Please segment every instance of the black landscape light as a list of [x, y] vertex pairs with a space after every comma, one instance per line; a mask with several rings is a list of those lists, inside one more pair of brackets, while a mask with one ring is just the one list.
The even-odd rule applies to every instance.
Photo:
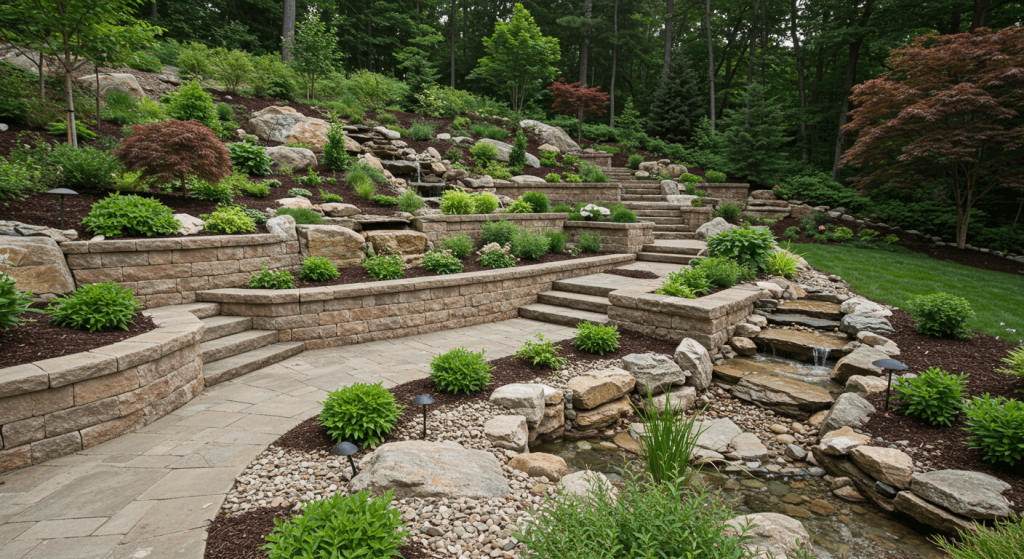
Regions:
[[413, 400], [414, 404], [423, 406], [423, 421], [424, 425], [423, 430], [423, 440], [426, 440], [427, 436], [427, 406], [435, 403], [435, 400], [429, 395], [424, 394], [416, 396]]
[[356, 468], [352, 456], [359, 451], [358, 446], [346, 441], [338, 444], [331, 449], [331, 454], [338, 456], [347, 456], [353, 472], [353, 479], [356, 475]]
[[64, 227], [64, 195], [77, 195], [77, 192], [66, 188], [57, 188], [47, 191], [47, 194], [56, 195], [60, 195], [60, 227], [63, 231]]
[[872, 362], [872, 365], [880, 368], [884, 371], [889, 370], [886, 395], [886, 412], [889, 408], [889, 400], [891, 388], [892, 371], [897, 370], [901, 371], [908, 369], [908, 366], [901, 362], [893, 359], [883, 359]]

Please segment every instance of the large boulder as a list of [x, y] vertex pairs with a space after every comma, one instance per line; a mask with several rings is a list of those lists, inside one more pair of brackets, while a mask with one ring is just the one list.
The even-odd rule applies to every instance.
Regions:
[[[485, 138], [484, 139], [478, 140], [477, 143], [488, 143], [495, 146], [498, 152], [497, 160], [503, 162], [508, 162], [513, 145], [493, 139]], [[532, 154], [526, 153], [526, 161], [528, 166], [536, 168], [540, 167], [540, 162], [538, 158]]]
[[976, 524], [971, 520], [935, 505], [915, 495], [910, 491], [902, 491], [897, 494], [893, 504], [897, 510], [912, 517], [916, 520], [937, 530], [950, 535], [956, 535], [961, 532], [975, 532], [977, 528]]
[[484, 423], [484, 435], [496, 447], [512, 450], [519, 453], [528, 452], [528, 425], [525, 417], [520, 415], [503, 415], [494, 417]]
[[309, 145], [312, 152], [317, 153], [322, 152], [323, 147], [327, 142], [327, 134], [331, 124], [322, 119], [312, 118], [307, 117], [303, 120], [295, 124], [288, 133], [287, 143], [299, 143]]
[[535, 120], [527, 120], [520, 121], [520, 127], [524, 129], [528, 129], [538, 135], [541, 143], [550, 144], [557, 147], [562, 154], [581, 151], [580, 147], [562, 128], [548, 125]]
[[873, 314], [884, 317], [891, 316], [892, 312], [879, 304], [862, 297], [854, 297], [842, 302], [840, 307], [840, 311], [845, 314]]
[[720, 453], [727, 453], [733, 440], [742, 434], [742, 430], [734, 423], [728, 419], [723, 418], [714, 420], [696, 421], [694, 424], [694, 430], [701, 433], [696, 442], [696, 446]]
[[536, 427], [543, 417], [545, 405], [545, 395], [543, 387], [538, 384], [509, 384], [497, 388], [490, 397], [490, 402], [495, 405], [503, 407], [525, 417], [529, 427]]
[[560, 402], [554, 405], [549, 402], [544, 409], [544, 413], [542, 418], [536, 428], [537, 434], [545, 434], [554, 432], [560, 428], [564, 428], [565, 420], [565, 406]]
[[455, 442], [402, 441], [383, 445], [374, 452], [351, 483], [351, 492], [368, 491], [375, 495], [380, 495], [393, 488], [395, 498], [450, 498], [488, 499], [506, 496], [511, 492], [497, 459], [491, 452], [467, 449]]
[[324, 203], [319, 205], [321, 211], [328, 217], [349, 217], [354, 215], [358, 215], [362, 212], [355, 206], [350, 204], [338, 203]]
[[334, 225], [297, 225], [296, 229], [300, 245], [301, 254], [305, 257], [326, 257], [339, 268], [357, 266], [365, 255], [361, 249], [365, 241], [359, 233], [345, 227]]
[[575, 377], [568, 382], [568, 388], [573, 391], [573, 406], [579, 410], [587, 410], [596, 408], [601, 405], [621, 398], [629, 393], [634, 387], [636, 382], [633, 376], [625, 371], [614, 366], [607, 369], [593, 372], [589, 374]]
[[837, 398], [821, 426], [820, 431], [826, 433], [848, 426], [852, 428], [862, 427], [870, 419], [870, 415], [876, 411], [873, 405], [862, 397], [852, 393], [844, 393]]
[[280, 207], [295, 209], [302, 209], [313, 210], [313, 205], [307, 198], [300, 196], [296, 196], [294, 197], [283, 198], [275, 201], [278, 205]]
[[561, 478], [558, 485], [559, 493], [563, 495], [586, 496], [594, 492], [604, 492], [613, 495], [615, 491], [614, 487], [604, 474], [597, 472], [586, 470], [566, 475]]
[[851, 451], [850, 455], [856, 465], [873, 478], [886, 484], [901, 489], [909, 489], [911, 482], [911, 477], [914, 471], [913, 461], [910, 456], [897, 449], [868, 446], [859, 446]]
[[305, 148], [300, 148], [283, 146], [265, 147], [266, 153], [271, 159], [273, 169], [277, 169], [288, 168], [294, 170], [298, 170], [317, 166], [317, 159], [312, 150]]
[[271, 106], [254, 113], [249, 122], [250, 128], [257, 137], [266, 141], [272, 141], [284, 143], [301, 143], [309, 145], [312, 152], [319, 153], [327, 142], [327, 133], [331, 124], [321, 119], [306, 117], [291, 107]]
[[683, 371], [689, 373], [685, 384], [692, 386], [698, 391], [706, 389], [711, 383], [713, 367], [713, 363], [710, 355], [706, 348], [698, 342], [690, 338], [684, 338], [677, 347], [673, 356], [675, 361]]
[[706, 241], [711, 237], [723, 232], [736, 228], [736, 226], [730, 224], [724, 219], [720, 217], [716, 217], [709, 222], [699, 226], [695, 233], [698, 240]]
[[[871, 364], [877, 360], [888, 359], [888, 355], [869, 346], [860, 346], [837, 362], [830, 373], [830, 378], [841, 384], [845, 384], [852, 376], [870, 376], [879, 377], [883, 375], [882, 369]], [[869, 315], [847, 315], [851, 316], [871, 316]]]
[[428, 239], [424, 233], [410, 230], [378, 230], [366, 232], [366, 240], [372, 244], [377, 255], [388, 252], [399, 254], [407, 266], [415, 266], [421, 263]]
[[884, 317], [870, 313], [852, 313], [844, 316], [840, 323], [840, 330], [852, 337], [856, 338], [860, 332], [865, 331], [884, 336], [891, 336], [895, 331], [890, 322]]
[[[691, 386], [674, 387], [670, 392], [666, 392], [656, 395], [651, 398], [654, 408], [663, 412], [668, 405], [676, 413], [682, 413], [690, 409], [694, 406], [696, 399], [696, 389]], [[644, 400], [645, 408], [648, 401]]]
[[0, 237], [0, 258], [5, 263], [0, 265], [0, 272], [6, 273], [15, 280], [17, 290], [22, 291], [30, 291], [37, 296], [45, 294], [66, 294], [75, 290], [75, 282], [61, 249], [55, 241], [47, 237], [16, 237], [4, 235]]
[[592, 409], [582, 409], [576, 410], [576, 415], [575, 424], [579, 430], [600, 429], [614, 424], [619, 418], [627, 416], [634, 411], [628, 397], [624, 397], [604, 404]]
[[756, 373], [743, 377], [732, 389], [733, 396], [785, 416], [804, 421], [816, 412], [830, 407], [834, 400], [826, 389], [794, 379], [766, 374]]
[[667, 390], [674, 384], [682, 385], [690, 374], [684, 371], [668, 356], [660, 354], [644, 353], [646, 354], [631, 354], [622, 358], [622, 368], [630, 373], [636, 380], [635, 389], [642, 396], [661, 393]]
[[974, 519], [989, 520], [1009, 516], [1012, 512], [1006, 499], [1000, 494], [1012, 486], [990, 475], [978, 472], [958, 470], [939, 470], [913, 474], [910, 489], [915, 495], [951, 511]]
[[530, 477], [546, 477], [551, 481], [557, 481], [569, 473], [567, 465], [563, 458], [555, 455], [544, 453], [529, 453], [516, 455], [509, 463], [510, 468], [527, 473]]
[[755, 513], [734, 517], [725, 523], [732, 529], [726, 531], [738, 535], [742, 533], [753, 539], [743, 544], [749, 549], [755, 553], [758, 559], [772, 557], [779, 558], [788, 557], [798, 552], [801, 547], [811, 550], [810, 536], [800, 521], [785, 515], [774, 513]]
[[268, 232], [278, 235], [284, 241], [294, 241], [298, 239], [296, 227], [296, 223], [293, 217], [289, 215], [280, 215], [267, 220], [266, 225]]
[[887, 383], [886, 379], [877, 377], [856, 375], [851, 377], [846, 381], [845, 388], [845, 392], [851, 392], [865, 398], [874, 394], [880, 393], [885, 391], [887, 387]]
[[[117, 91], [129, 94], [135, 98], [140, 98], [146, 95], [144, 91], [133, 74], [123, 73], [103, 73], [98, 76], [101, 98], [111, 91]], [[81, 77], [77, 79], [78, 84], [91, 89], [95, 89], [97, 84], [97, 76], [94, 74], [90, 74]]]

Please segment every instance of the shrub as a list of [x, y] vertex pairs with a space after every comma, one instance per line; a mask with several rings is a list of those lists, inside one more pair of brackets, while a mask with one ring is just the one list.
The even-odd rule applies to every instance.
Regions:
[[893, 234], [890, 234], [885, 236], [882, 240], [884, 244], [890, 245], [899, 242], [899, 238], [898, 236]]
[[746, 270], [734, 260], [727, 258], [723, 258], [705, 257], [690, 263], [694, 269], [700, 269], [712, 284], [716, 285], [723, 288], [728, 288], [734, 286], [740, 279], [746, 275]]
[[[16, 287], [16, 281], [4, 272], [0, 272], [0, 332], [21, 325], [24, 321], [21, 317], [32, 303], [31, 292], [22, 293]], [[0, 258], [0, 266], [7, 261], [6, 256]]]
[[[608, 178], [601, 170], [598, 166], [592, 163], [584, 161], [579, 164], [579, 175], [581, 179], [581, 182], [592, 183], [605, 183], [610, 182]], [[564, 160], [567, 162], [570, 156], [565, 156]]]
[[399, 202], [397, 198], [389, 196], [381, 195], [376, 195], [371, 198], [377, 205], [389, 207], [392, 206], [397, 206]]
[[[85, 124], [75, 119], [75, 130], [76, 138], [80, 141], [93, 141], [97, 139], [97, 134], [89, 129]], [[62, 121], [50, 122], [46, 127], [49, 133], [58, 136], [67, 136], [68, 132], [66, 123]]]
[[936, 337], [949, 337], [961, 339], [968, 338], [973, 335], [967, 327], [967, 323], [974, 317], [974, 313], [969, 302], [965, 298], [943, 293], [918, 296], [910, 302], [909, 309], [912, 317], [917, 324], [917, 332]]
[[72, 188], [79, 187], [112, 186], [115, 181], [115, 175], [119, 174], [122, 168], [115, 157], [108, 153], [101, 151], [89, 146], [84, 146], [77, 149], [68, 144], [59, 144], [45, 158], [47, 165], [53, 169], [58, 169], [55, 179], [55, 186]]
[[1017, 349], [1010, 350], [1008, 356], [1000, 361], [1007, 365], [1007, 369], [997, 369], [998, 372], [1019, 376], [1024, 381], [1024, 348], [1015, 348]]
[[511, 171], [517, 174], [521, 174], [527, 162], [526, 152], [527, 144], [527, 140], [524, 134], [520, 128], [516, 133], [515, 141], [509, 155], [509, 159], [508, 164]]
[[811, 218], [815, 224], [819, 226], [826, 225], [830, 223], [832, 219], [828, 213], [817, 210], [811, 213]]
[[558, 204], [552, 207], [550, 211], [556, 213], [568, 213], [573, 211], [573, 207], [569, 204], [561, 203], [563, 204]]
[[567, 366], [568, 362], [566, 358], [559, 357], [557, 352], [563, 347], [553, 345], [553, 342], [539, 333], [534, 336], [537, 341], [533, 342], [529, 340], [525, 341], [522, 347], [516, 352], [515, 357], [522, 359], [529, 360], [533, 366], [546, 367], [552, 369], [556, 369]]
[[223, 103], [217, 103], [215, 106], [215, 110], [219, 119], [223, 121], [229, 121], [233, 120], [234, 116], [234, 112], [230, 105]]
[[561, 254], [564, 250], [565, 244], [568, 236], [564, 233], [555, 231], [543, 231], [544, 236], [549, 240], [549, 252], [553, 254]]
[[491, 367], [484, 359], [484, 351], [473, 352], [463, 347], [453, 349], [432, 359], [430, 376], [437, 390], [453, 394], [478, 392], [489, 386], [491, 379], [490, 373]]
[[479, 192], [474, 195], [474, 211], [478, 214], [493, 214], [498, 207], [500, 203], [498, 199], [495, 195], [488, 192]]
[[562, 181], [561, 176], [556, 173], [550, 173], [545, 176], [545, 181], [549, 183], [561, 183]]
[[702, 180], [699, 176], [692, 174], [688, 173], [684, 173], [679, 177], [678, 181], [683, 184], [687, 185], [691, 185], [697, 183], [702, 182]]
[[603, 206], [595, 204], [587, 204], [580, 208], [577, 213], [581, 218], [587, 221], [600, 221], [611, 216], [611, 211]]
[[765, 271], [774, 276], [781, 276], [790, 279], [796, 276], [798, 272], [798, 258], [794, 255], [788, 252], [782, 251], [774, 251], [765, 259]]
[[415, 141], [432, 141], [436, 126], [435, 123], [428, 121], [414, 121], [409, 130], [410, 138]]
[[211, 95], [205, 91], [200, 83], [196, 81], [191, 81], [182, 85], [176, 93], [172, 93], [167, 104], [167, 112], [170, 117], [179, 121], [195, 121], [203, 124], [213, 130], [220, 130], [219, 121], [214, 103]]
[[[295, 178], [296, 182], [304, 186], [312, 188], [321, 186], [325, 180], [317, 173], [315, 169], [311, 168], [308, 171], [306, 176]], [[294, 189], [305, 192], [309, 192], [308, 190], [302, 189]]]
[[351, 557], [386, 558], [399, 555], [397, 551], [404, 537], [409, 536], [399, 510], [391, 507], [393, 490], [388, 490], [383, 496], [372, 499], [369, 492], [360, 492], [354, 495], [342, 496], [341, 492], [324, 499], [310, 502], [304, 505], [302, 514], [293, 516], [286, 520], [274, 518], [275, 527], [266, 537], [267, 544], [263, 547], [267, 552], [268, 559], [319, 559], [329, 557]]
[[17, 200], [25, 198], [32, 192], [41, 190], [37, 183], [39, 175], [27, 166], [12, 162], [8, 163], [4, 158], [0, 156], [0, 200]]
[[993, 399], [987, 394], [981, 397], [974, 397], [965, 410], [967, 430], [970, 434], [967, 445], [981, 452], [984, 460], [996, 464], [1004, 463], [1012, 467], [1024, 460], [1024, 405], [1021, 401], [999, 397]]
[[177, 233], [182, 226], [173, 216], [173, 211], [155, 199], [142, 197], [133, 194], [125, 195], [114, 193], [94, 204], [88, 216], [82, 219], [82, 223], [91, 233], [108, 237], [169, 235]]
[[769, 230], [757, 228], [736, 228], [713, 236], [708, 240], [707, 247], [709, 256], [730, 258], [747, 267], [756, 273], [765, 270], [768, 258], [774, 251], [774, 237]]
[[444, 215], [465, 215], [474, 213], [476, 204], [473, 194], [460, 190], [445, 190], [442, 194], [440, 201], [440, 209]]
[[[458, 116], [473, 108], [474, 101], [471, 93], [450, 87], [435, 85], [431, 85], [424, 88], [423, 92], [415, 95], [423, 109], [424, 113], [432, 116], [444, 118], [456, 117], [453, 127], [458, 129], [468, 125], [468, 118]], [[458, 119], [466, 119], [461, 121]]]
[[680, 283], [674, 283], [663, 279], [662, 286], [653, 293], [682, 298], [694, 299], [698, 297], [687, 286]]
[[725, 201], [720, 204], [714, 212], [714, 217], [720, 217], [730, 222], [737, 220], [743, 210], [743, 206], [730, 201]]
[[361, 265], [372, 279], [379, 281], [398, 279], [404, 277], [404, 263], [400, 255], [394, 254], [381, 254], [376, 256], [363, 259]]
[[248, 183], [242, 186], [241, 191], [243, 194], [257, 198], [264, 198], [270, 195], [270, 186], [265, 183], [254, 183], [247, 181]]
[[463, 271], [463, 265], [461, 260], [448, 251], [429, 251], [424, 254], [423, 259], [423, 269], [434, 272], [440, 275], [459, 273]]
[[546, 236], [540, 233], [534, 233], [521, 228], [513, 238], [511, 251], [514, 256], [530, 260], [537, 260], [544, 254], [548, 253], [550, 241]]
[[500, 246], [496, 243], [491, 243], [482, 247], [478, 253], [479, 257], [477, 261], [483, 266], [493, 268], [505, 268], [514, 267], [516, 260], [515, 256], [511, 254], [511, 244], [507, 244]]
[[638, 154], [631, 154], [628, 159], [628, 166], [634, 170], [639, 169], [639, 166], [644, 160], [643, 156]]
[[147, 97], [136, 99], [126, 92], [110, 90], [105, 94], [106, 107], [100, 110], [103, 118], [123, 125], [148, 123], [165, 120], [167, 116], [163, 105]]
[[233, 192], [230, 184], [223, 180], [216, 184], [197, 178], [191, 178], [186, 181], [186, 190], [191, 197], [199, 200], [210, 201], [220, 203], [231, 203], [233, 198]]
[[387, 125], [395, 125], [399, 124], [399, 119], [390, 113], [381, 112], [376, 115], [376, 119], [382, 124]]
[[356, 383], [334, 391], [329, 392], [319, 416], [320, 421], [333, 441], [337, 443], [348, 441], [368, 447], [373, 447], [380, 443], [393, 430], [405, 407], [397, 403], [393, 394], [383, 387], [382, 383], [372, 384]]
[[487, 122], [486, 124], [471, 124], [470, 129], [473, 134], [484, 138], [502, 141], [510, 135], [510, 132]]
[[455, 147], [451, 147], [446, 150], [444, 154], [444, 159], [448, 160], [454, 163], [460, 161], [463, 156], [463, 152], [459, 148]]
[[550, 207], [550, 202], [547, 196], [542, 193], [533, 191], [529, 191], [521, 195], [520, 199], [531, 205], [532, 213], [545, 213], [549, 211]]
[[670, 273], [663, 285], [668, 284], [682, 285], [688, 289], [688, 291], [697, 296], [708, 294], [714, 286], [714, 284], [702, 268], [698, 267], [687, 269], [683, 269]]
[[602, 355], [616, 351], [620, 344], [619, 340], [620, 336], [616, 326], [608, 326], [589, 323], [591, 322], [583, 322], [578, 324], [573, 343], [576, 348], [587, 353]]
[[289, 271], [285, 270], [271, 271], [266, 263], [261, 263], [261, 270], [252, 273], [247, 286], [252, 288], [269, 289], [289, 289], [294, 288], [293, 277]]
[[503, 219], [499, 221], [494, 221], [482, 222], [481, 227], [481, 237], [483, 244], [495, 244], [500, 245], [511, 244], [513, 240], [519, 232], [520, 228], [516, 223]]
[[566, 173], [564, 176], [564, 181], [567, 183], [582, 183], [583, 179], [579, 175], [570, 173]]
[[186, 176], [193, 176], [215, 184], [230, 173], [231, 163], [230, 153], [211, 130], [196, 122], [168, 121], [132, 126], [132, 133], [115, 152], [122, 163], [131, 171], [142, 171], [142, 178], [151, 178], [160, 183], [167, 183], [177, 180], [184, 191]]
[[479, 141], [470, 148], [470, 153], [477, 165], [482, 166], [486, 166], [492, 161], [496, 160], [498, 156], [497, 147], [490, 143]]
[[266, 179], [260, 182], [270, 188], [277, 188], [283, 186], [282, 182], [276, 179]]
[[1013, 557], [1018, 554], [1024, 539], [1024, 514], [1014, 518], [996, 520], [993, 526], [987, 526], [983, 529], [959, 531], [956, 540], [937, 537], [936, 541], [940, 548], [948, 554], [951, 559], [999, 559]]
[[593, 234], [584, 234], [580, 236], [579, 244], [579, 248], [582, 252], [589, 253], [601, 253], [601, 239], [599, 235]]
[[917, 378], [898, 378], [894, 387], [903, 406], [903, 413], [908, 416], [921, 418], [933, 426], [950, 426], [963, 407], [963, 391], [966, 387], [968, 375], [952, 375], [936, 367], [931, 367], [925, 371], [921, 371]]
[[458, 130], [462, 130], [471, 125], [471, 121], [468, 117], [464, 116], [456, 116], [453, 120], [452, 124], [452, 128]]
[[527, 202], [520, 197], [512, 202], [509, 206], [505, 208], [504, 213], [511, 214], [520, 214], [533, 213], [533, 207]]
[[234, 205], [237, 207], [244, 213], [254, 221], [254, 223], [260, 224], [265, 223], [269, 220], [269, 216], [265, 212], [258, 210], [249, 208], [243, 205]]
[[352, 159], [345, 149], [344, 142], [344, 132], [342, 123], [334, 122], [331, 125], [326, 136], [327, 142], [322, 149], [323, 164], [329, 169], [336, 171], [344, 171], [351, 165]]
[[552, 151], [544, 150], [540, 152], [539, 159], [541, 166], [553, 167], [558, 165], [557, 159], [558, 153], [557, 151]]
[[844, 242], [853, 239], [854, 235], [853, 231], [846, 227], [838, 227], [832, 234], [832, 239], [838, 242]]
[[91, 332], [114, 329], [128, 330], [129, 325], [134, 323], [135, 314], [145, 306], [134, 297], [134, 292], [112, 281], [106, 283], [86, 284], [67, 296], [52, 299], [46, 311], [52, 315], [51, 323], [80, 330], [87, 330]]
[[485, 168], [481, 168], [478, 173], [488, 175], [497, 180], [507, 180], [511, 179], [513, 175], [508, 166], [504, 163], [497, 161], [491, 161]]
[[338, 269], [328, 258], [322, 257], [308, 257], [303, 260], [299, 276], [303, 281], [326, 281], [335, 279], [340, 276]]
[[571, 167], [576, 165], [576, 164], [580, 163], [579, 157], [569, 154], [563, 156], [563, 163]]
[[441, 248], [447, 251], [452, 251], [452, 255], [461, 260], [473, 252], [473, 239], [467, 233], [460, 233], [455, 235], [449, 236], [441, 240]]
[[333, 193], [325, 192], [321, 188], [319, 192], [322, 203], [342, 203], [343, 199], [340, 195]]
[[790, 242], [794, 242], [798, 240], [800, 235], [800, 231], [799, 227], [793, 226], [787, 228], [783, 234], [783, 237]]
[[287, 215], [291, 216], [295, 220], [296, 224], [319, 225], [324, 223], [323, 217], [311, 210], [303, 208], [287, 208], [283, 207], [277, 209], [275, 214], [276, 216]]
[[722, 183], [726, 182], [727, 178], [726, 174], [722, 172], [711, 170], [705, 171], [706, 183]]
[[617, 223], [636, 223], [638, 220], [636, 214], [625, 206], [621, 204], [616, 204], [611, 209], [611, 221]]
[[407, 189], [398, 199], [398, 205], [401, 211], [409, 213], [413, 213], [420, 209], [424, 206], [424, 200], [412, 189]]
[[244, 173], [248, 175], [270, 175], [270, 157], [263, 147], [243, 142], [236, 142], [228, 145], [228, 152], [231, 157], [231, 164], [235, 167], [235, 171]]
[[256, 225], [254, 220], [241, 208], [237, 206], [218, 206], [214, 213], [198, 216], [206, 222], [204, 230], [209, 232], [226, 234], [251, 233], [256, 231]]
[[370, 200], [373, 196], [376, 188], [373, 182], [360, 170], [356, 169], [349, 172], [346, 179], [350, 186], [355, 190], [358, 197], [365, 200]]

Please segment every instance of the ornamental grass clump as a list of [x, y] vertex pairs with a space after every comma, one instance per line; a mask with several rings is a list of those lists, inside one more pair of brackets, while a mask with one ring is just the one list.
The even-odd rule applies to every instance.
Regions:
[[654, 482], [689, 483], [690, 462], [696, 443], [702, 432], [695, 424], [698, 416], [702, 415], [704, 410], [686, 417], [682, 404], [676, 405], [671, 398], [664, 399], [663, 403], [655, 403], [655, 397], [649, 388], [645, 387], [646, 397], [641, 408], [634, 407], [636, 413], [644, 418], [644, 434], [642, 438], [641, 455], [648, 473]]
[[1000, 360], [1008, 367], [1004, 369], [997, 369], [998, 372], [1017, 376], [1019, 379], [1024, 380], [1024, 347], [1010, 350], [1007, 357]]
[[325, 222], [322, 216], [309, 209], [303, 208], [289, 208], [284, 207], [276, 209], [275, 216], [289, 215], [295, 220], [296, 224], [302, 224], [317, 225], [322, 224]]
[[616, 351], [620, 344], [619, 340], [620, 336], [616, 326], [607, 326], [588, 322], [584, 322], [577, 325], [576, 335], [573, 342], [575, 347], [580, 350], [589, 353], [602, 355]]
[[972, 333], [967, 327], [967, 323], [974, 318], [975, 314], [966, 298], [944, 293], [936, 293], [917, 297], [911, 301], [909, 306], [910, 314], [917, 324], [917, 332], [931, 336], [964, 339], [972, 337]]
[[534, 336], [537, 342], [526, 340], [523, 345], [515, 354], [516, 358], [527, 360], [535, 367], [544, 367], [552, 369], [558, 369], [567, 366], [568, 359], [558, 356], [558, 351], [563, 348], [560, 346], [555, 346], [551, 340], [539, 333]]
[[918, 378], [898, 378], [894, 386], [904, 414], [922, 419], [932, 426], [950, 426], [963, 408], [964, 390], [967, 384], [967, 374], [953, 375], [936, 367], [931, 367], [925, 371], [920, 372]]
[[477, 352], [468, 351], [465, 347], [459, 347], [439, 355], [432, 359], [430, 376], [437, 390], [454, 394], [479, 392], [488, 386], [491, 380], [490, 371], [491, 367], [484, 358], [484, 350]]
[[407, 189], [398, 199], [398, 205], [400, 210], [407, 213], [413, 213], [420, 209], [424, 206], [424, 200], [412, 189]]
[[51, 324], [92, 332], [115, 329], [129, 330], [129, 325], [134, 324], [135, 314], [145, 306], [134, 297], [134, 292], [112, 281], [106, 283], [88, 284], [84, 285], [68, 296], [52, 299], [46, 311], [52, 315]]
[[367, 447], [373, 447], [382, 442], [387, 435], [391, 433], [401, 416], [405, 406], [397, 403], [394, 395], [383, 387], [382, 383], [373, 384], [357, 383], [329, 393], [326, 400], [321, 403], [323, 407], [319, 415], [320, 421], [333, 441], [337, 443], [347, 441]]
[[796, 256], [786, 251], [776, 250], [767, 257], [765, 261], [765, 271], [774, 276], [781, 276], [790, 279], [797, 275], [799, 266], [799, 261]]

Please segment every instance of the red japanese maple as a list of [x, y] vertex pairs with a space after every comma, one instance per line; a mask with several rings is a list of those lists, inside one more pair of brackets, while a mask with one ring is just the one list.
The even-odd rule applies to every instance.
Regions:
[[141, 171], [143, 177], [151, 177], [162, 182], [179, 181], [183, 192], [185, 188], [185, 176], [194, 176], [215, 183], [231, 172], [230, 154], [224, 145], [208, 127], [196, 121], [168, 120], [161, 122], [133, 126], [133, 132], [116, 151], [116, 155], [130, 171]]
[[859, 107], [851, 113], [852, 121], [843, 128], [844, 132], [859, 132], [856, 144], [843, 154], [839, 165], [859, 167], [860, 174], [852, 180], [863, 191], [888, 183], [908, 188], [922, 187], [940, 181], [946, 184], [957, 209], [957, 245], [964, 248], [971, 208], [996, 186], [1024, 189], [1024, 28], [1011, 27], [997, 31], [981, 28], [972, 33], [940, 36], [930, 35], [916, 38], [910, 44], [891, 52], [888, 64], [893, 70], [854, 88], [851, 98]]
[[548, 87], [555, 98], [552, 108], [559, 113], [569, 115], [576, 115], [578, 119], [578, 141], [581, 140], [582, 126], [584, 117], [589, 115], [600, 116], [604, 114], [609, 103], [609, 94], [600, 91], [600, 86], [592, 87], [582, 87], [580, 82], [568, 84], [563, 77]]

